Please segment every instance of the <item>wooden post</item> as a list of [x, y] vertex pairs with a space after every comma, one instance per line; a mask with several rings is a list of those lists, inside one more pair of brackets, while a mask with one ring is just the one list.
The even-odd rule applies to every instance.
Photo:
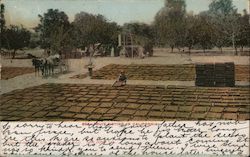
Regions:
[[124, 33], [124, 47], [125, 49], [126, 41], [126, 35]]
[[131, 45], [132, 57], [133, 58], [134, 58], [133, 47], [133, 39], [131, 34], [130, 32]]
[[122, 46], [121, 38], [121, 34], [119, 34], [118, 37], [118, 46]]

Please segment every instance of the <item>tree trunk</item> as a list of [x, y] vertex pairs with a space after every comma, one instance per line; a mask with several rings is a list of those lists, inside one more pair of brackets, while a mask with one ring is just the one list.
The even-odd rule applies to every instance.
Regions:
[[188, 52], [190, 57], [191, 51], [191, 47], [188, 47]]
[[237, 50], [235, 43], [235, 34], [233, 32], [232, 36], [232, 40], [233, 48], [235, 48], [235, 55], [238, 55]]
[[237, 57], [238, 54], [237, 47], [235, 47], [235, 54]]
[[205, 52], [205, 47], [203, 50], [204, 54]]
[[15, 48], [12, 54], [12, 59], [14, 59], [16, 54], [16, 51]]
[[220, 48], [220, 52], [223, 53], [223, 50], [221, 46]]
[[171, 53], [173, 53], [174, 46], [171, 46]]
[[241, 46], [241, 52], [245, 51], [244, 50], [244, 46]]

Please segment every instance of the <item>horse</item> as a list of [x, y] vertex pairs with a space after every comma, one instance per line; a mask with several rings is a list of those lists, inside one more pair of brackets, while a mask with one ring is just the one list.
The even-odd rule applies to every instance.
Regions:
[[52, 55], [46, 58], [46, 66], [47, 64], [48, 74], [51, 75], [52, 74], [53, 76], [54, 72], [54, 68], [55, 66], [59, 66], [60, 61], [60, 57], [57, 53], [56, 55]]
[[46, 61], [45, 64], [45, 69], [47, 70], [47, 74], [50, 75], [54, 75], [54, 69], [56, 66], [60, 66], [61, 61], [60, 56], [61, 55], [55, 54], [57, 55], [52, 55], [46, 58], [45, 61]]
[[53, 75], [54, 73], [54, 67], [59, 65], [60, 59], [59, 60], [59, 55], [52, 55], [54, 56], [50, 56], [46, 58], [34, 58], [32, 59], [32, 63], [35, 68], [35, 75], [39, 75], [39, 71], [43, 72], [42, 73], [42, 76], [46, 76], [45, 77], [49, 75]]
[[39, 71], [41, 70], [43, 76], [43, 60], [41, 59], [33, 58], [32, 61], [32, 65], [34, 66], [35, 70], [35, 75], [37, 75], [38, 74], [39, 76]]

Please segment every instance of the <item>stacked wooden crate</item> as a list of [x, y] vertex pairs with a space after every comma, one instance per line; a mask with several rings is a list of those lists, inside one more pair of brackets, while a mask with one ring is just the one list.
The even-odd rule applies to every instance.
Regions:
[[228, 63], [224, 63], [206, 64], [196, 64], [196, 77], [195, 84], [196, 86], [215, 87], [231, 87], [235, 86], [235, 72], [234, 63], [230, 63], [232, 62]]
[[225, 70], [226, 68], [225, 73], [225, 80], [226, 86], [231, 87], [235, 86], [235, 66], [233, 62], [227, 62], [229, 63], [225, 63]]

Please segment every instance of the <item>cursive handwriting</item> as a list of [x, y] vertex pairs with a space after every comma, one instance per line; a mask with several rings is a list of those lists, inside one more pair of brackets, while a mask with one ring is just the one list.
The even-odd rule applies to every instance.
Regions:
[[12, 154], [15, 155], [93, 155], [97, 156], [104, 155], [160, 155], [160, 156], [177, 154], [178, 155], [232, 155], [249, 156], [249, 121], [181, 121], [145, 122], [113, 122], [108, 122], [22, 122], [1, 122], [1, 138], [1, 154], [6, 155]]

